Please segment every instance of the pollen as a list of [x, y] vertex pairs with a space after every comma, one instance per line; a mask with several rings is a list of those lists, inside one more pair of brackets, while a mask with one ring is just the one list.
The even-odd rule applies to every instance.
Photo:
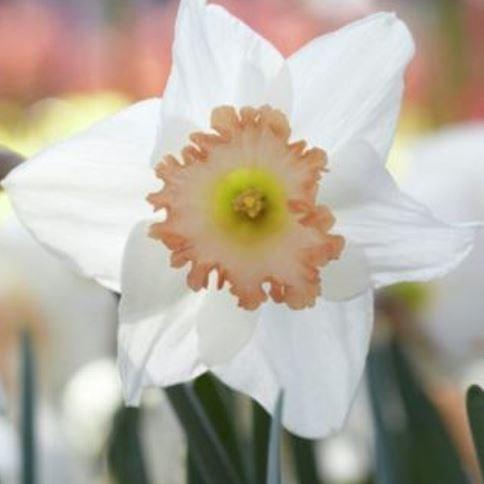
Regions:
[[248, 188], [233, 199], [233, 209], [238, 213], [251, 219], [255, 219], [263, 215], [265, 207], [265, 197], [260, 191], [254, 188]]
[[164, 210], [167, 217], [151, 226], [150, 236], [164, 244], [171, 252], [171, 265], [176, 269], [190, 264], [187, 285], [195, 291], [208, 287], [210, 273], [216, 273], [218, 280], [217, 286], [220, 290], [227, 285], [241, 307], [250, 310], [256, 309], [270, 298], [277, 303], [283, 303], [293, 309], [310, 308], [325, 291], [319, 270], [330, 262], [338, 259], [344, 247], [344, 237], [331, 232], [336, 220], [328, 207], [317, 204], [317, 195], [326, 175], [326, 153], [320, 148], [308, 148], [305, 141], [290, 141], [291, 130], [286, 117], [282, 112], [269, 106], [243, 108], [238, 111], [229, 105], [213, 109], [211, 117], [212, 132], [191, 133], [190, 142], [181, 152], [181, 157], [166, 155], [156, 168], [156, 174], [164, 182], [162, 190], [147, 196], [155, 211]]

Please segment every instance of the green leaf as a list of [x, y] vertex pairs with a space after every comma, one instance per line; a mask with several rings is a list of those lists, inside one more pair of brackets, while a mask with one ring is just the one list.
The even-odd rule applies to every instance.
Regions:
[[481, 474], [484, 480], [484, 392], [482, 388], [476, 385], [472, 385], [467, 392], [467, 411], [474, 442], [477, 455], [481, 470]]
[[402, 350], [398, 344], [394, 343], [391, 347], [395, 370], [407, 418], [410, 437], [411, 455], [414, 474], [414, 482], [437, 482], [441, 484], [467, 484], [469, 480], [462, 466], [460, 459], [449, 434], [439, 414], [424, 392], [412, 370]]
[[468, 480], [462, 466], [457, 452], [439, 414], [427, 397], [399, 345], [394, 343], [387, 345], [381, 345], [371, 351], [368, 362], [369, 388], [376, 428], [377, 446], [377, 483], [382, 484], [405, 484], [409, 482], [417, 484], [424, 484], [436, 482], [440, 484], [468, 484]]
[[168, 398], [186, 434], [193, 464], [200, 474], [203, 480], [211, 484], [242, 484], [242, 480], [232, 463], [228, 454], [222, 445], [219, 438], [195, 393], [194, 389], [189, 385], [182, 384], [170, 387], [165, 390]]
[[267, 480], [267, 468], [269, 445], [269, 437], [271, 421], [270, 415], [254, 400], [252, 402], [252, 430], [253, 466], [254, 482], [257, 484], [265, 484]]
[[244, 476], [244, 481], [247, 481], [246, 470], [244, 467], [240, 443], [237, 436], [237, 430], [235, 424], [236, 420], [233, 414], [233, 396], [228, 389], [218, 382], [211, 374], [207, 373], [196, 379], [194, 383], [194, 390], [221, 443], [229, 456], [233, 465], [237, 470], [240, 476]]
[[206, 484], [196, 466], [193, 460], [193, 452], [189, 447], [187, 457], [187, 484]]
[[139, 426], [141, 414], [141, 410], [137, 408], [128, 408], [122, 407], [117, 412], [113, 420], [113, 424], [108, 443], [108, 466], [112, 479], [118, 484], [130, 484], [135, 482], [138, 484], [147, 484], [149, 481], [144, 460], [141, 439], [139, 433]]
[[267, 484], [281, 484], [281, 437], [282, 429], [281, 425], [283, 405], [283, 395], [281, 391], [279, 395], [270, 428], [269, 444], [267, 470]]
[[35, 392], [36, 388], [35, 381], [35, 371], [34, 354], [31, 336], [27, 330], [23, 330], [21, 337], [21, 389], [22, 393], [21, 408], [22, 459], [22, 484], [34, 484], [36, 481], [36, 438], [35, 415], [35, 403], [36, 405]]
[[[381, 484], [403, 484], [411, 482], [408, 465], [409, 458], [407, 454], [406, 429], [399, 425], [395, 425], [395, 418], [399, 418], [403, 413], [402, 403], [400, 399], [390, 353], [387, 346], [379, 345], [372, 348], [368, 357], [367, 366], [367, 376], [369, 393], [375, 427], [376, 459], [376, 483]], [[390, 413], [388, 409], [395, 409]]]
[[311, 440], [301, 438], [291, 434], [290, 433], [289, 437], [292, 450], [296, 476], [299, 484], [317, 484], [321, 482], [321, 480], [318, 475], [317, 466], [314, 451], [314, 442]]

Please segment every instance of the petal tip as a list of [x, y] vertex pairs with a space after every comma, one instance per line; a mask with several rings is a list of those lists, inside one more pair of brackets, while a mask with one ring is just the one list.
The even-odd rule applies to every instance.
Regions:
[[392, 11], [384, 11], [386, 12], [381, 12], [370, 15], [366, 19], [370, 21], [378, 22], [386, 28], [393, 29], [401, 35], [402, 39], [407, 45], [409, 52], [409, 59], [414, 56], [415, 50], [415, 44], [413, 36], [410, 30], [405, 21], [404, 21], [398, 16], [396, 12]]

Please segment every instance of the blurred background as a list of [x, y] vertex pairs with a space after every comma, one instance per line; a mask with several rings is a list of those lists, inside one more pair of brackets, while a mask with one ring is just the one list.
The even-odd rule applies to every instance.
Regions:
[[[43, 484], [122, 482], [107, 465], [119, 422], [120, 390], [115, 364], [116, 297], [75, 275], [36, 244], [14, 218], [5, 196], [0, 190], [0, 483], [20, 483], [19, 338], [27, 325], [35, 354], [39, 482]], [[170, 49], [178, 0], [0, 0], [0, 177], [19, 160], [6, 149], [26, 157], [138, 99], [161, 95], [170, 69]], [[368, 373], [346, 428], [340, 434], [313, 445], [319, 482], [340, 484], [378, 482], [374, 476], [382, 461], [377, 448], [382, 435], [396, 442], [417, 437], [422, 444], [432, 442], [419, 418], [442, 430], [458, 460], [469, 482], [480, 482], [466, 418], [464, 394], [469, 383], [484, 383], [484, 308], [480, 308], [484, 283], [484, 250], [481, 246], [475, 259], [454, 279], [431, 285], [402, 285], [386, 291], [378, 296], [377, 322]], [[218, 1], [267, 38], [287, 57], [313, 38], [370, 13], [382, 10], [396, 11], [408, 24], [416, 39], [417, 53], [408, 72], [405, 98], [395, 146], [388, 165], [404, 187], [417, 157], [452, 163], [464, 171], [464, 156], [474, 168], [471, 188], [480, 195], [478, 207], [465, 213], [470, 217], [484, 219], [484, 99], [484, 0], [222, 0]], [[167, 484], [186, 482], [186, 443], [173, 413], [159, 391], [147, 396], [142, 412], [128, 415], [128, 427], [135, 421], [144, 451], [147, 482]], [[445, 481], [408, 479], [401, 482], [431, 484]], [[294, 470], [288, 465], [286, 480], [292, 482]], [[459, 290], [471, 295], [470, 303], [459, 296]], [[406, 433], [413, 424], [421, 433]], [[247, 403], [240, 402], [242, 416]]]

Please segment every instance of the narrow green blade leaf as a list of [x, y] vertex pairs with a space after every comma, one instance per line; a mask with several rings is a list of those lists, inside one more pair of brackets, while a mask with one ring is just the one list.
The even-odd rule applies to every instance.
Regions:
[[395, 425], [395, 418], [400, 419], [403, 414], [403, 408], [397, 387], [398, 383], [395, 376], [390, 354], [387, 346], [377, 345], [370, 352], [367, 363], [367, 377], [369, 393], [375, 427], [376, 447], [376, 484], [403, 484], [411, 482], [410, 472], [406, 429], [400, 425]]
[[21, 412], [22, 442], [22, 484], [34, 484], [36, 481], [36, 448], [35, 407], [36, 403], [35, 394], [36, 389], [35, 380], [35, 375], [34, 352], [30, 333], [26, 330], [22, 332], [21, 343], [21, 389], [22, 393]]
[[290, 435], [290, 441], [293, 455], [295, 470], [298, 481], [299, 484], [317, 484], [322, 482], [318, 474], [317, 466], [314, 451], [314, 442], [310, 440], [301, 438], [294, 435]]
[[438, 482], [442, 484], [468, 484], [468, 479], [462, 467], [458, 454], [439, 414], [426, 395], [399, 345], [392, 343], [372, 348], [367, 365], [370, 395], [376, 427], [377, 447], [377, 483], [382, 484], [395, 484]]
[[214, 429], [192, 387], [188, 385], [176, 385], [166, 389], [167, 396], [177, 416], [185, 431], [194, 465], [205, 482], [212, 484], [241, 484], [242, 481], [220, 441]]
[[407, 418], [410, 440], [410, 449], [414, 474], [414, 482], [437, 482], [441, 484], [468, 484], [469, 480], [462, 466], [460, 459], [449, 434], [439, 414], [424, 392], [412, 370], [402, 350], [398, 344], [394, 343], [391, 347], [396, 376], [399, 383], [399, 387]]
[[484, 392], [482, 388], [476, 385], [472, 385], [467, 392], [467, 411], [477, 455], [481, 470], [481, 474], [484, 480]]
[[252, 401], [252, 431], [253, 435], [252, 440], [253, 454], [253, 471], [255, 484], [266, 484], [267, 478], [267, 467], [269, 444], [269, 437], [271, 421], [271, 417], [256, 401]]
[[113, 425], [108, 443], [108, 466], [112, 479], [118, 484], [130, 484], [134, 482], [141, 484], [147, 484], [149, 481], [144, 460], [141, 439], [139, 433], [139, 424], [141, 413], [139, 409], [122, 407], [117, 412], [113, 420]]
[[282, 429], [281, 425], [283, 405], [283, 394], [280, 392], [276, 405], [275, 411], [273, 416], [270, 430], [269, 443], [267, 474], [267, 484], [281, 484], [281, 448], [280, 450], [281, 442], [281, 437]]
[[196, 466], [194, 462], [192, 456], [193, 452], [189, 447], [187, 458], [187, 484], [206, 484]]
[[220, 441], [227, 453], [233, 465], [237, 470], [240, 476], [244, 476], [244, 481], [248, 478], [245, 474], [246, 470], [244, 467], [240, 443], [238, 439], [234, 416], [232, 411], [233, 407], [232, 395], [229, 390], [208, 373], [207, 373], [195, 380], [194, 385], [195, 392]]

